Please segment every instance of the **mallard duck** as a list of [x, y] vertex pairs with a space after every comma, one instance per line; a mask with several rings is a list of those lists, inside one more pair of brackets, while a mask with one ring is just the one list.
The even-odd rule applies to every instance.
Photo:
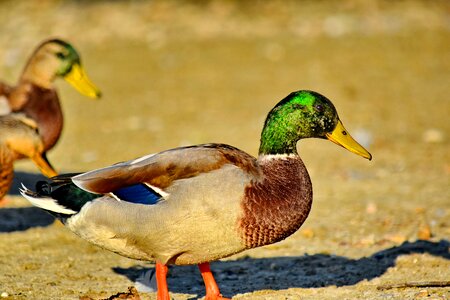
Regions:
[[11, 186], [14, 174], [13, 164], [17, 157], [22, 156], [30, 158], [38, 167], [45, 176], [50, 177], [57, 176], [56, 172], [47, 159], [44, 150], [44, 146], [40, 136], [37, 130], [37, 125], [33, 120], [26, 117], [22, 114], [11, 114], [4, 116], [0, 116], [0, 201], [5, 195]]
[[33, 119], [37, 123], [44, 145], [45, 152], [50, 149], [55, 145], [59, 138], [63, 127], [63, 118], [58, 95], [53, 83], [56, 78], [62, 77], [82, 94], [92, 98], [98, 98], [102, 94], [88, 78], [81, 64], [80, 57], [76, 50], [67, 42], [57, 39], [50, 39], [41, 43], [32, 54], [24, 68], [22, 73], [16, 86], [12, 87], [4, 83], [0, 83], [0, 114], [4, 115], [13, 112], [22, 112], [29, 118]]
[[268, 114], [262, 132], [258, 159], [234, 147], [223, 144], [205, 144], [172, 149], [77, 175], [72, 174], [56, 176], [51, 182], [37, 182], [36, 193], [24, 187], [21, 192], [33, 205], [44, 209], [57, 216], [71, 230], [83, 238], [101, 247], [130, 258], [156, 262], [157, 294], [160, 300], [170, 299], [166, 280], [167, 264], [181, 265], [198, 264], [206, 287], [206, 299], [224, 299], [221, 294], [210, 270], [209, 262], [235, 254], [250, 248], [258, 247], [281, 241], [298, 230], [307, 217], [312, 203], [312, 185], [306, 168], [298, 154], [296, 146], [298, 140], [311, 137], [325, 138], [357, 154], [370, 160], [372, 155], [353, 139], [342, 124], [332, 103], [325, 97], [313, 91], [298, 91], [292, 93], [278, 103]]

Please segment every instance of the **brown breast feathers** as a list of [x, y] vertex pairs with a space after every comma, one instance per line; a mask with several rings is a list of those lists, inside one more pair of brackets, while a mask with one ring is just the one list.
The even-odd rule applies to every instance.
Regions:
[[42, 88], [32, 84], [29, 84], [28, 88], [23, 90], [26, 92], [26, 97], [27, 101], [20, 107], [15, 107], [13, 111], [26, 113], [24, 114], [36, 121], [40, 135], [42, 136], [45, 151], [52, 148], [55, 145], [59, 138], [62, 130], [63, 122], [63, 117], [58, 96], [55, 90]]
[[297, 156], [289, 156], [284, 158], [276, 158], [272, 159], [264, 158], [260, 161], [260, 165], [263, 172], [264, 176], [262, 181], [255, 181], [249, 186], [245, 190], [244, 198], [242, 204], [243, 216], [239, 221], [239, 229], [244, 243], [247, 248], [252, 248], [277, 242], [287, 237], [296, 231], [303, 223], [307, 217], [311, 207], [312, 201], [312, 187], [309, 175], [301, 159]]

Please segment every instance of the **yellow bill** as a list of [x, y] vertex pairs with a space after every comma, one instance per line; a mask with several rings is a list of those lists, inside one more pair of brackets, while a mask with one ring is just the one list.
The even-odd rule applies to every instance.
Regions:
[[45, 153], [43, 154], [37, 154], [32, 157], [32, 161], [37, 165], [40, 170], [42, 174], [49, 178], [53, 177], [57, 175], [58, 175], [54, 168], [52, 167], [50, 163], [46, 157]]
[[76, 63], [72, 67], [71, 71], [66, 75], [65, 74], [64, 79], [72, 85], [76, 89], [82, 94], [88, 97], [95, 98], [100, 98], [101, 94], [100, 90], [90, 81], [80, 64]]
[[353, 139], [344, 127], [341, 121], [338, 119], [338, 123], [335, 129], [330, 133], [326, 133], [327, 139], [337, 144], [354, 153], [370, 160], [372, 159], [372, 155], [362, 146], [358, 142]]

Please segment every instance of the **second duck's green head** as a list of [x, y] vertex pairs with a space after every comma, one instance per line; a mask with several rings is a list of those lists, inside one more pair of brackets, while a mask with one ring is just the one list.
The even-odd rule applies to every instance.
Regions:
[[298, 140], [305, 138], [325, 138], [349, 150], [370, 160], [372, 156], [369, 152], [354, 140], [346, 130], [339, 119], [336, 109], [329, 99], [318, 93], [306, 90], [302, 90], [292, 93], [278, 103], [269, 113], [266, 119], [261, 136], [260, 154], [284, 154], [297, 153], [296, 146]]
[[83, 95], [93, 98], [98, 98], [101, 94], [97, 87], [90, 81], [83, 68], [81, 62], [80, 57], [75, 48], [65, 41], [58, 39], [51, 39], [45, 41], [38, 46], [30, 58], [21, 77], [43, 88], [52, 88], [52, 83], [55, 78], [62, 77]]

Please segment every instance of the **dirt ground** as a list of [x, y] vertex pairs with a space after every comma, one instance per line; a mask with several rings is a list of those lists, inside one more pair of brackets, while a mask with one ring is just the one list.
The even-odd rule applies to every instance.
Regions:
[[[450, 4], [446, 1], [279, 1], [234, 3], [230, 1], [179, 2], [175, 1], [0, 1], [0, 72], [2, 80], [14, 83], [30, 52], [43, 38], [57, 36], [72, 42], [82, 55], [82, 61], [91, 78], [103, 91], [104, 97], [98, 101], [87, 100], [61, 80], [57, 81], [65, 117], [65, 129], [57, 146], [48, 157], [61, 172], [84, 171], [181, 145], [214, 142], [228, 143], [256, 155], [264, 118], [273, 105], [293, 90], [310, 89], [322, 93], [333, 101], [345, 126], [353, 136], [368, 148], [375, 158], [369, 162], [324, 140], [303, 140], [297, 146], [310, 173], [314, 189], [314, 202], [310, 216], [298, 232], [280, 243], [245, 252], [211, 264], [223, 295], [240, 299], [450, 299], [450, 146], [450, 22]], [[18, 193], [18, 183], [31, 185], [40, 177], [31, 162], [17, 162], [16, 180], [5, 205], [0, 208], [0, 297], [7, 299], [78, 299], [83, 296], [101, 300], [126, 289], [153, 264], [128, 259], [98, 248], [78, 238], [47, 214], [29, 205]], [[169, 286], [173, 299], [195, 299], [205, 296], [199, 271], [192, 267], [170, 267]], [[424, 287], [394, 288], [390, 284], [423, 283]], [[155, 293], [141, 293], [141, 299], [156, 299]], [[447, 281], [447, 287], [431, 287], [432, 283]]]

